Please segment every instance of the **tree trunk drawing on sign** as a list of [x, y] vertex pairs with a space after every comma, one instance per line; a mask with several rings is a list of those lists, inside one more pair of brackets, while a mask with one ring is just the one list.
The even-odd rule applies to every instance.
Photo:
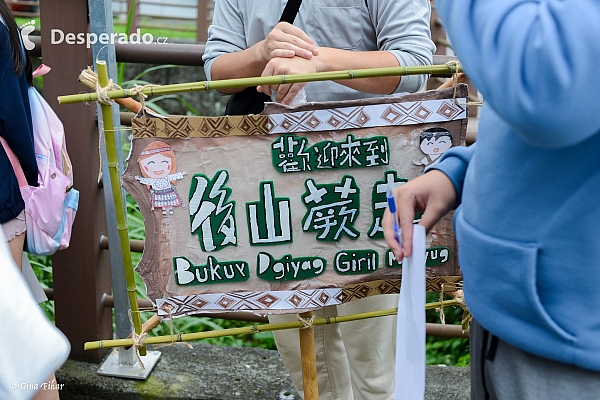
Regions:
[[[129, 163], [122, 183], [137, 201], [144, 216], [147, 234], [144, 254], [137, 268], [147, 287], [148, 295], [157, 306], [162, 317], [187, 315], [199, 312], [250, 311], [261, 313], [296, 313], [351, 301], [373, 295], [399, 292], [403, 267], [388, 250], [382, 237], [380, 222], [386, 203], [386, 188], [399, 186], [422, 173], [423, 167], [413, 161], [423, 159], [423, 142], [434, 153], [442, 153], [451, 146], [464, 145], [467, 121], [466, 85], [459, 85], [455, 100], [452, 88], [388, 98], [305, 104], [291, 107], [271, 104], [258, 116], [151, 118], [134, 119], [131, 159], [136, 160], [151, 146], [171, 149], [180, 169], [190, 174], [176, 173], [173, 158], [168, 184], [175, 173], [179, 194], [188, 192], [188, 207], [175, 207], [166, 213], [151, 211], [154, 204], [141, 180], [143, 163]], [[449, 292], [461, 280], [451, 216], [446, 216], [427, 235], [427, 291], [439, 291], [442, 283]]]

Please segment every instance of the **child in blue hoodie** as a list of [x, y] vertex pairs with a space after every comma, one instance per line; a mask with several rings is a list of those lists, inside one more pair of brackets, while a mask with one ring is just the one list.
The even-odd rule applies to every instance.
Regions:
[[600, 292], [600, 155], [600, 97], [597, 93], [600, 82], [597, 66], [600, 56], [600, 2], [592, 0], [436, 0], [436, 6], [456, 52], [467, 73], [485, 98], [476, 145], [451, 149], [425, 174], [395, 190], [404, 249], [394, 240], [391, 214], [385, 214], [384, 229], [387, 242], [397, 258], [411, 254], [412, 218], [416, 212], [425, 211], [420, 223], [428, 229], [448, 211], [456, 208], [454, 222], [464, 283], [465, 300], [475, 319], [471, 329], [472, 395], [474, 399], [600, 399]]

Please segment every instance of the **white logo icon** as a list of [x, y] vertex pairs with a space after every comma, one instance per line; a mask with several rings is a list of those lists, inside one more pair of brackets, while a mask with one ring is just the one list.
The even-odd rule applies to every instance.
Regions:
[[35, 29], [35, 20], [31, 20], [31, 21], [21, 26], [20, 28], [23, 44], [26, 50], [30, 51], [34, 49], [35, 45], [29, 38], [29, 34], [31, 34]]

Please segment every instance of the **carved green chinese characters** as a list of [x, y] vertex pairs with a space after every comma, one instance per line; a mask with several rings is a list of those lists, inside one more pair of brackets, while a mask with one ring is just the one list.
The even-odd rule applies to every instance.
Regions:
[[340, 142], [328, 141], [319, 142], [309, 147], [307, 137], [298, 137], [291, 135], [282, 135], [272, 143], [271, 149], [273, 165], [278, 171], [284, 173], [338, 169], [376, 167], [389, 164], [389, 147], [388, 138], [384, 136], [377, 136], [356, 139], [352, 134], [348, 134], [345, 141]]
[[385, 210], [387, 206], [386, 193], [389, 186], [392, 190], [402, 185], [408, 181], [407, 179], [397, 177], [396, 171], [386, 171], [384, 175], [384, 180], [375, 182], [372, 191], [372, 199], [373, 221], [368, 234], [369, 238], [374, 239], [383, 239], [383, 230], [381, 226], [381, 222]]
[[342, 235], [345, 234], [352, 239], [358, 238], [360, 234], [353, 226], [359, 214], [360, 202], [360, 191], [353, 177], [346, 175], [342, 179], [340, 184], [316, 184], [313, 179], [306, 179], [305, 184], [307, 190], [302, 196], [302, 201], [308, 209], [302, 221], [302, 229], [306, 232], [317, 232], [317, 240], [326, 241], [339, 241]]
[[197, 234], [203, 251], [217, 251], [229, 245], [237, 245], [237, 240], [235, 216], [235, 201], [227, 202], [232, 190], [223, 186], [228, 181], [228, 172], [223, 170], [217, 172], [212, 180], [202, 174], [195, 174], [192, 178], [189, 195], [189, 209], [192, 234]]
[[276, 198], [274, 192], [274, 184], [271, 182], [261, 182], [260, 187], [261, 201], [246, 203], [248, 222], [248, 227], [251, 245], [273, 245], [292, 242], [291, 206], [290, 208], [290, 198]]

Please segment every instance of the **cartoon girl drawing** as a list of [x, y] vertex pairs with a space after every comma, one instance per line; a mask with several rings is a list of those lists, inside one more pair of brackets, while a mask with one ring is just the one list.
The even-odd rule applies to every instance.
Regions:
[[181, 199], [173, 186], [176, 180], [181, 179], [187, 174], [186, 170], [180, 173], [176, 173], [176, 162], [175, 155], [170, 146], [163, 142], [155, 141], [148, 145], [139, 155], [138, 162], [143, 177], [135, 176], [135, 179], [141, 183], [147, 185], [151, 193], [151, 209], [162, 208], [163, 215], [169, 214], [173, 214], [173, 207], [183, 205]]
[[452, 136], [450, 132], [443, 128], [434, 127], [426, 130], [420, 134], [420, 149], [426, 155], [421, 161], [413, 160], [412, 164], [423, 166], [434, 165], [438, 163], [441, 157], [452, 145]]

